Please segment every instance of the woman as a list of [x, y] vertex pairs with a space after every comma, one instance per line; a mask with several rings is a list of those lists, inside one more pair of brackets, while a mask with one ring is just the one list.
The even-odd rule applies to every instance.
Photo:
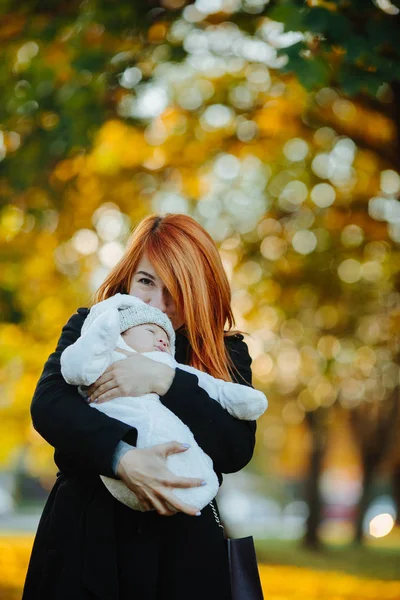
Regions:
[[[106, 600], [199, 600], [207, 596], [211, 600], [231, 600], [228, 563], [223, 535], [209, 505], [201, 511], [178, 500], [173, 491], [174, 487], [193, 487], [203, 484], [199, 478], [177, 478], [166, 467], [166, 458], [170, 453], [186, 451], [179, 440], [145, 449], [135, 449], [137, 430], [90, 408], [79, 395], [75, 387], [65, 383], [60, 372], [60, 356], [63, 350], [78, 338], [89, 309], [80, 308], [64, 327], [55, 352], [48, 358], [34, 394], [31, 411], [34, 427], [55, 449], [55, 461], [60, 470], [41, 517], [25, 584], [23, 600], [83, 600], [96, 598]], [[229, 287], [216, 246], [205, 230], [187, 215], [173, 214], [162, 217], [151, 215], [142, 221], [133, 233], [125, 254], [98, 290], [95, 300], [100, 301], [118, 292], [131, 294], [167, 313], [176, 329], [176, 359], [221, 378], [251, 385], [250, 357], [242, 335], [224, 333], [224, 325], [233, 326]], [[200, 388], [196, 376], [160, 363], [156, 365], [145, 356], [137, 354], [111, 366], [89, 390], [89, 401], [105, 402], [119, 396], [137, 396], [152, 392], [159, 394], [162, 402], [190, 428], [201, 448], [211, 457], [221, 484], [223, 473], [237, 472], [252, 458], [255, 440], [255, 422], [235, 419]], [[114, 499], [102, 484], [98, 474], [121, 478], [135, 493], [148, 512], [133, 511]]]

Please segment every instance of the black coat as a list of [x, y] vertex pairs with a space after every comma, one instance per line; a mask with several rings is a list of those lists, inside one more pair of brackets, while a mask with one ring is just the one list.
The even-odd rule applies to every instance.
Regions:
[[[78, 338], [89, 309], [80, 308], [64, 327], [55, 352], [47, 360], [32, 401], [31, 412], [34, 427], [55, 449], [55, 461], [59, 469], [56, 481], [45, 506], [36, 534], [22, 600], [85, 600], [98, 598], [104, 600], [196, 600], [207, 596], [208, 600], [230, 600], [228, 565], [222, 531], [216, 524], [210, 506], [205, 507], [198, 518], [181, 513], [165, 518], [155, 511], [141, 512], [131, 510], [113, 498], [102, 483], [99, 474], [114, 477], [111, 466], [114, 451], [121, 438], [135, 446], [137, 438], [136, 429], [89, 407], [79, 395], [76, 388], [64, 382], [60, 369], [60, 356], [63, 350]], [[222, 474], [240, 471], [250, 460], [254, 451], [256, 423], [235, 419], [199, 386], [197, 377], [178, 368], [170, 389], [160, 400], [190, 428], [201, 448], [212, 458], [215, 470], [221, 484]], [[228, 350], [240, 375], [231, 373], [235, 381], [251, 384], [251, 359], [241, 334], [225, 338]], [[182, 363], [187, 363], [188, 339], [177, 331], [175, 359]]]

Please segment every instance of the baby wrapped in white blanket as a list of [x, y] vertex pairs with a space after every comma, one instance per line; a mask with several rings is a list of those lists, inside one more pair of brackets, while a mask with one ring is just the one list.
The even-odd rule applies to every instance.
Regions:
[[[177, 363], [173, 357], [175, 348], [175, 334], [170, 320], [163, 312], [130, 295], [117, 294], [92, 307], [82, 327], [81, 337], [61, 354], [61, 371], [65, 380], [71, 385], [88, 386], [95, 382], [112, 363], [127, 358], [118, 349], [134, 353], [136, 349], [153, 360], [166, 363], [173, 368], [178, 367], [197, 376], [200, 386], [207, 391], [208, 395], [218, 402], [232, 415], [239, 419], [254, 420], [263, 414], [267, 407], [267, 399], [263, 393], [250, 387], [217, 379], [190, 366]], [[190, 429], [171, 411], [162, 404], [157, 394], [151, 393], [138, 397], [121, 397], [99, 404], [93, 403], [89, 406], [138, 429], [137, 448], [143, 448], [171, 441], [190, 444], [190, 448], [184, 452], [171, 454], [167, 458], [167, 467], [177, 476], [203, 478], [208, 485], [192, 488], [174, 488], [174, 492], [178, 498], [200, 509], [204, 508], [217, 494], [219, 486], [211, 458], [199, 447]], [[120, 480], [100, 476], [110, 493], [121, 502], [135, 510], [144, 511], [143, 507], [134, 493]]]

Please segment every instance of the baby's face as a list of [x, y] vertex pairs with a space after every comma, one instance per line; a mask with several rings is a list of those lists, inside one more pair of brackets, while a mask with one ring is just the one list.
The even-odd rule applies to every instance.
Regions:
[[144, 324], [142, 325], [134, 326], [125, 331], [122, 335], [123, 338], [126, 343], [135, 350], [140, 353], [144, 352], [161, 351], [171, 354], [170, 344], [167, 334], [160, 326], [153, 324]]

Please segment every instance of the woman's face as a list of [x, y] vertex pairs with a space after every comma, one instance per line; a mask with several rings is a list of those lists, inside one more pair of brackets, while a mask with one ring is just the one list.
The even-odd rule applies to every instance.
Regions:
[[175, 330], [179, 328], [184, 322], [177, 312], [175, 305], [169, 292], [160, 278], [157, 274], [152, 264], [145, 253], [138, 264], [131, 283], [129, 294], [137, 297], [151, 306], [159, 309], [163, 312], [167, 314], [171, 321]]

